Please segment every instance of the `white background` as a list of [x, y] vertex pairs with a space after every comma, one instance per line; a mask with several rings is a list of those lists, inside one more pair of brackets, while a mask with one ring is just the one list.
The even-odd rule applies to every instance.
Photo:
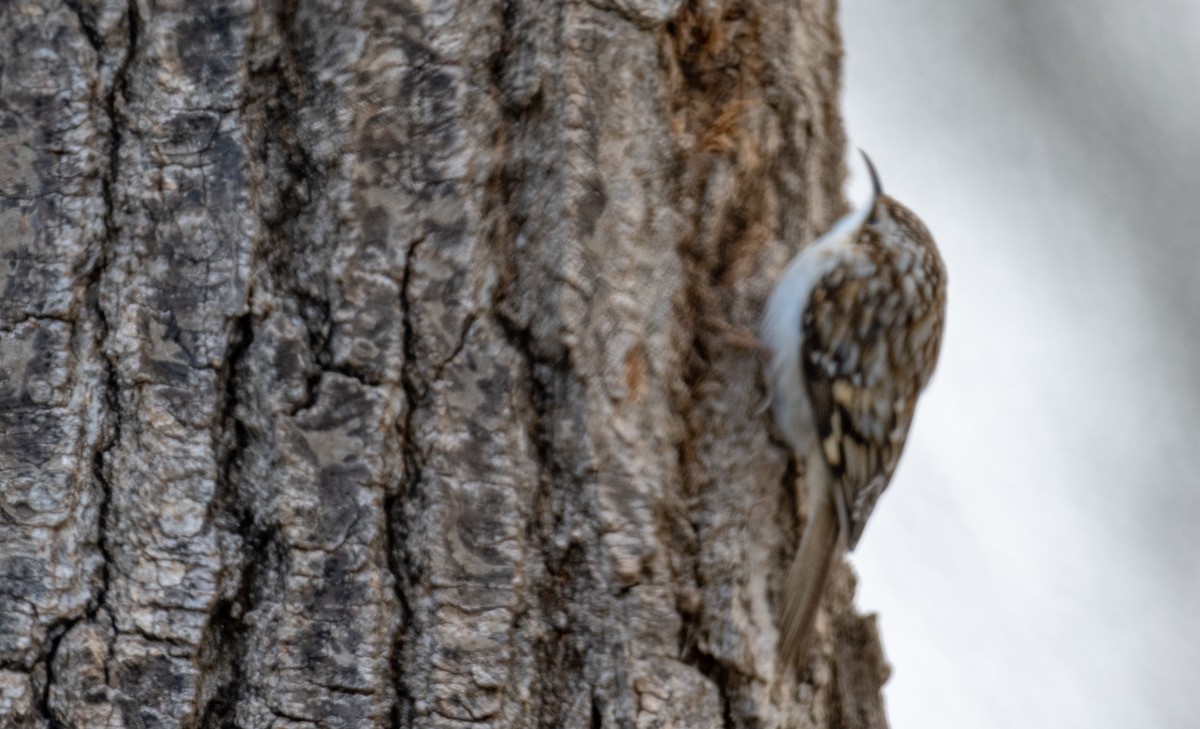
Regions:
[[[1052, 727], [1194, 729], [1200, 722], [1200, 258], [1200, 0], [1041, 2], [1037, 0], [842, 0], [845, 61], [844, 109], [851, 142], [872, 154], [887, 191], [922, 215], [940, 244], [949, 269], [949, 321], [939, 369], [920, 406], [908, 450], [855, 555], [862, 608], [879, 612], [886, 653], [895, 670], [885, 692], [893, 729]], [[853, 200], [866, 197], [861, 164], [851, 161]]]

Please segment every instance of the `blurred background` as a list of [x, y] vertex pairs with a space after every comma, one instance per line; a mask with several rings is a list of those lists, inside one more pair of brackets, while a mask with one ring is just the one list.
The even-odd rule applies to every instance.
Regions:
[[[890, 193], [920, 213], [940, 243], [949, 269], [949, 322], [938, 372], [920, 407], [908, 450], [855, 555], [862, 608], [879, 611], [885, 649], [895, 671], [885, 693], [893, 729], [960, 727], [1196, 727], [1200, 698], [1200, 191], [1200, 2], [1189, 0], [1038, 2], [1034, 0], [904, 1], [842, 0], [846, 62], [844, 107], [851, 143], [870, 152]], [[867, 196], [862, 164], [853, 159], [852, 200]]]

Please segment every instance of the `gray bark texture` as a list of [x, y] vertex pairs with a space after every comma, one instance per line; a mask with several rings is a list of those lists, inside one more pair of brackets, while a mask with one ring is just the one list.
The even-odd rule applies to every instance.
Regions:
[[849, 567], [834, 568], [810, 668], [782, 675], [775, 654], [778, 589], [802, 525], [802, 472], [764, 415], [757, 354], [730, 346], [723, 322], [751, 328], [784, 261], [841, 213], [844, 141], [838, 106], [841, 55], [834, 0], [0, 0], [0, 727], [845, 727], [884, 727], [879, 689], [887, 674], [873, 620], [854, 613]]

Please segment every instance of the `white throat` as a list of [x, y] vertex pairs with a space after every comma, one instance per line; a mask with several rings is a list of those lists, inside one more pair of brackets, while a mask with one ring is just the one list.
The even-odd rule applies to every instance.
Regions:
[[841, 218], [830, 230], [804, 249], [791, 260], [779, 278], [767, 302], [761, 326], [761, 338], [771, 351], [770, 361], [765, 370], [770, 402], [776, 421], [797, 453], [805, 455], [816, 436], [812, 413], [804, 380], [801, 356], [803, 313], [815, 286], [837, 263], [848, 255], [859, 230], [874, 206], [876, 198], [873, 193], [863, 206]]

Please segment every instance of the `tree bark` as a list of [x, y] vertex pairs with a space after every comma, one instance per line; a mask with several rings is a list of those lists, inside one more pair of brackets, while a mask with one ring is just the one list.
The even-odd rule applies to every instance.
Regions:
[[872, 620], [854, 613], [849, 567], [834, 568], [812, 666], [798, 678], [776, 664], [778, 585], [799, 538], [801, 470], [758, 407], [764, 395], [755, 354], [725, 344], [719, 322], [753, 327], [770, 284], [788, 257], [842, 212], [843, 134], [838, 109], [840, 47], [833, 0], [428, 0], [212, 0], [10, 0], [0, 17], [0, 727], [884, 727], [879, 689], [887, 673]]

